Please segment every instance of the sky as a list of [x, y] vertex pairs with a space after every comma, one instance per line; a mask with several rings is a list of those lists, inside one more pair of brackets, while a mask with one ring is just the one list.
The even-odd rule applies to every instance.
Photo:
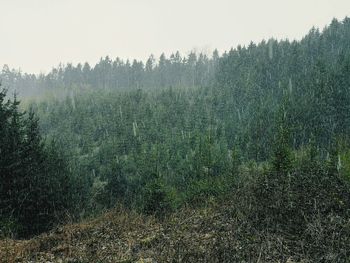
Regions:
[[322, 29], [334, 18], [341, 20], [350, 15], [350, 0], [159, 0], [0, 0], [0, 67], [5, 64], [28, 73], [46, 73], [60, 63], [82, 63], [86, 61], [93, 65], [102, 57], [107, 55], [111, 58], [136, 59], [146, 60], [149, 55], [154, 54], [157, 58], [163, 52], [168, 55], [178, 50], [184, 55], [193, 50], [210, 54], [216, 48], [221, 53], [239, 44], [244, 45], [273, 37], [279, 39], [301, 39], [314, 26]]

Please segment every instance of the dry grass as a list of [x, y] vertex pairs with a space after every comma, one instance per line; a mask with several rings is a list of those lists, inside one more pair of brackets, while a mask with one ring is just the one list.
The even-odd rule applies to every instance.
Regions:
[[46, 234], [41, 235], [30, 240], [0, 240], [0, 254], [1, 262], [122, 262], [169, 262], [173, 260], [177, 262], [186, 261], [199, 254], [207, 254], [207, 248], [212, 246], [215, 241], [216, 232], [213, 228], [216, 214], [208, 209], [194, 210], [184, 209], [180, 212], [169, 217], [163, 222], [159, 222], [153, 217], [145, 217], [132, 212], [125, 212], [121, 208], [105, 214], [94, 220], [64, 226]]
[[0, 240], [0, 262], [74, 262], [78, 263], [97, 262], [125, 263], [136, 262], [208, 262], [212, 263], [233, 262], [315, 262], [311, 259], [306, 260], [307, 256], [301, 248], [305, 245], [296, 237], [291, 237], [262, 232], [255, 229], [238, 213], [233, 200], [219, 204], [212, 204], [205, 208], [195, 209], [185, 208], [160, 222], [153, 217], [147, 217], [120, 209], [116, 209], [101, 216], [96, 219], [75, 224], [66, 225], [49, 233], [41, 235], [30, 240]]

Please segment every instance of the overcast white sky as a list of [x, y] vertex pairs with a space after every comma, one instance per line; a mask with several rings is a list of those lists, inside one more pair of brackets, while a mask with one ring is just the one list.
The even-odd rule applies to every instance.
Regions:
[[164, 51], [167, 55], [177, 50], [184, 54], [193, 49], [210, 51], [216, 48], [221, 52], [241, 44], [248, 44], [251, 40], [255, 42], [272, 37], [279, 38], [300, 39], [313, 26], [322, 28], [331, 22], [333, 16], [341, 20], [350, 13], [350, 0], [160, 0], [0, 0], [0, 65], [7, 64], [12, 68], [20, 68], [24, 71], [33, 73], [46, 72], [61, 62], [71, 62], [75, 63], [87, 61], [93, 65], [102, 56], [145, 59], [152, 53], [158, 56]]

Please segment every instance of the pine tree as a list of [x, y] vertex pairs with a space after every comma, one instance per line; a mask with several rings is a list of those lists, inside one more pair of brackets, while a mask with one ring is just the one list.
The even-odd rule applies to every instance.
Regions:
[[46, 147], [40, 134], [38, 120], [33, 112], [26, 113], [19, 110], [19, 102], [15, 96], [13, 101], [5, 101], [6, 91], [2, 90], [0, 94], [0, 116], [1, 120], [0, 129], [0, 202], [0, 232], [11, 232], [20, 236], [27, 236], [45, 231], [57, 221], [57, 216], [68, 210], [72, 201], [70, 198], [72, 192], [66, 160], [60, 156], [58, 151], [51, 147]]

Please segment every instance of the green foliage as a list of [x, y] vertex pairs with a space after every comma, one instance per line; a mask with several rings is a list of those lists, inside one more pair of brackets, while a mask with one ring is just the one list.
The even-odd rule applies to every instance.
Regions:
[[229, 179], [232, 179], [228, 176], [226, 177], [219, 177], [215, 178], [211, 177], [204, 178], [190, 182], [188, 188], [185, 193], [185, 202], [190, 205], [195, 207], [200, 206], [204, 204], [208, 201], [212, 199], [217, 199], [225, 196], [229, 193], [234, 189], [233, 187], [234, 183]]
[[21, 232], [22, 230], [22, 226], [13, 218], [5, 218], [3, 214], [2, 217], [0, 221], [0, 238], [13, 237], [15, 237], [17, 233]]
[[342, 176], [343, 176], [349, 180], [350, 180], [350, 150], [346, 150], [340, 154], [341, 168], [341, 172]]
[[284, 107], [282, 107], [282, 111], [280, 113], [280, 120], [277, 121], [277, 131], [276, 140], [274, 143], [274, 151], [272, 159], [273, 172], [277, 174], [276, 176], [286, 176], [290, 171], [292, 164], [292, 159], [290, 141], [290, 135], [289, 130], [286, 124], [286, 112]]
[[[17, 101], [6, 103], [4, 93], [0, 96], [2, 107], [0, 113], [0, 143], [1, 155], [0, 166], [2, 179], [2, 212], [9, 218], [16, 218], [21, 225], [29, 217], [34, 227], [46, 229], [67, 210], [75, 211], [74, 215], [94, 213], [101, 209], [112, 207], [120, 203], [148, 214], [162, 215], [184, 203], [199, 203], [208, 198], [224, 196], [244, 180], [236, 178], [250, 162], [261, 170], [261, 163], [270, 163], [263, 173], [257, 172], [258, 179], [251, 193], [258, 206], [256, 215], [267, 225], [275, 223], [277, 228], [290, 222], [304, 222], [303, 215], [312, 209], [310, 204], [303, 210], [301, 201], [306, 202], [321, 194], [324, 205], [329, 197], [331, 204], [343, 199], [343, 184], [336, 178], [349, 170], [346, 151], [341, 152], [333, 146], [334, 138], [341, 138], [348, 144], [350, 136], [349, 75], [350, 64], [349, 53], [350, 26], [348, 18], [341, 22], [335, 20], [321, 32], [313, 28], [301, 41], [272, 40], [233, 49], [219, 57], [217, 53], [212, 58], [192, 53], [185, 59], [177, 53], [168, 58], [162, 55], [157, 64], [152, 56], [147, 62], [112, 60], [108, 56], [92, 67], [87, 64], [54, 69], [45, 76], [23, 76], [5, 69], [2, 74], [7, 80], [18, 79], [22, 81], [6, 83], [18, 89], [24, 83], [39, 89], [54, 90], [52, 97], [29, 104], [40, 119], [40, 128], [48, 141], [55, 140], [54, 144], [44, 144], [39, 133], [39, 124], [32, 112], [27, 116], [19, 111]], [[325, 191], [327, 184], [332, 188], [330, 197]], [[13, 208], [26, 207], [23, 213]], [[264, 214], [271, 216], [264, 221]]]
[[158, 217], [164, 217], [168, 213], [172, 211], [176, 208], [176, 198], [174, 193], [171, 189], [167, 189], [162, 179], [154, 174], [154, 178], [148, 181], [144, 188], [142, 190], [141, 196], [140, 196], [142, 200], [140, 206], [142, 209], [141, 211], [146, 214], [153, 214]]
[[27, 114], [19, 111], [18, 107], [19, 103], [15, 97], [13, 102], [9, 100], [5, 102], [6, 91], [0, 93], [0, 111], [1, 119], [0, 134], [2, 135], [0, 141], [0, 178], [1, 182], [0, 189], [0, 215], [2, 219], [2, 229], [6, 232], [12, 231], [14, 235], [26, 236], [42, 232], [50, 228], [67, 211], [68, 211], [73, 200], [70, 198], [73, 191], [69, 176], [68, 168], [65, 160], [56, 149], [57, 147], [53, 144], [44, 145], [39, 131], [38, 120], [32, 111]]
[[339, 160], [330, 160], [328, 163], [318, 158], [311, 161], [310, 156], [305, 156], [303, 160], [299, 160], [297, 166], [293, 165], [287, 174], [276, 174], [274, 170], [267, 170], [259, 178], [255, 187], [254, 216], [258, 220], [257, 223], [263, 228], [275, 231], [283, 231], [295, 235], [299, 235], [304, 234], [308, 227], [308, 223], [321, 218], [325, 219], [331, 217], [337, 216], [346, 217], [350, 208], [350, 189], [348, 183], [339, 174], [337, 170], [330, 168], [334, 166], [329, 163]]

